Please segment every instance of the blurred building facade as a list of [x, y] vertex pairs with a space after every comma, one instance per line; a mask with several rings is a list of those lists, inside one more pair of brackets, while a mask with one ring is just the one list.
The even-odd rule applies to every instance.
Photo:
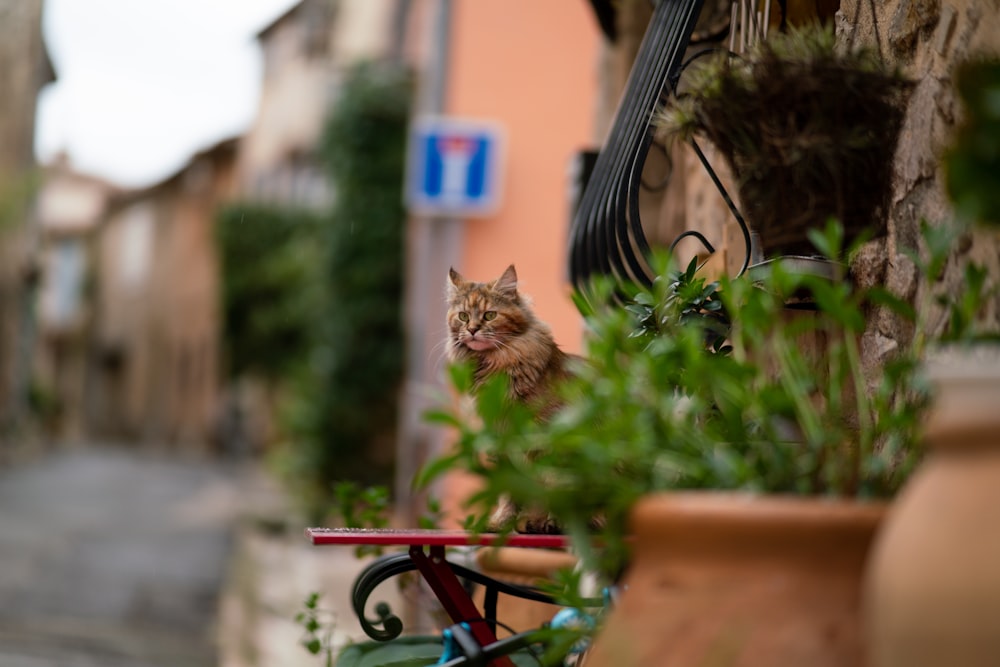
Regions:
[[175, 445], [186, 450], [204, 450], [214, 436], [218, 393], [219, 303], [218, 269], [213, 237], [214, 215], [219, 204], [232, 198], [235, 185], [235, 144], [229, 140], [196, 156], [179, 173], [153, 187], [136, 191], [124, 190], [77, 173], [67, 163], [51, 166], [40, 194], [38, 212], [44, 262], [38, 312], [40, 336], [35, 376], [49, 394], [54, 409], [48, 417], [52, 437], [70, 442], [88, 439]]
[[319, 209], [327, 207], [331, 200], [329, 180], [317, 160], [316, 150], [327, 111], [334, 95], [336, 76], [332, 55], [335, 7], [333, 0], [303, 0], [258, 34], [264, 57], [264, 69], [260, 103], [255, 123], [241, 139], [239, 147], [239, 195], [242, 199], [262, 204]]
[[37, 303], [38, 335], [33, 370], [41, 404], [39, 417], [51, 436], [70, 439], [82, 437], [86, 430], [84, 402], [90, 339], [88, 335], [94, 311], [93, 291], [88, 289], [94, 266], [93, 247], [110, 200], [116, 191], [110, 184], [73, 171], [64, 159], [49, 168], [38, 195], [36, 212], [40, 238], [40, 284]]
[[[422, 423], [421, 415], [442, 389], [445, 275], [451, 265], [472, 279], [490, 280], [514, 262], [523, 288], [566, 351], [580, 351], [583, 324], [570, 299], [566, 273], [566, 247], [574, 195], [572, 169], [581, 152], [601, 147], [651, 13], [650, 3], [591, 0], [302, 0], [258, 34], [266, 62], [258, 118], [246, 134], [195, 157], [181, 173], [144, 192], [123, 192], [53, 166], [42, 204], [45, 280], [40, 312], [47, 357], [39, 365], [67, 408], [63, 418], [65, 433], [110, 437], [209, 441], [220, 392], [217, 270], [211, 235], [213, 207], [236, 200], [322, 210], [334, 197], [315, 150], [344, 70], [359, 59], [391, 59], [409, 64], [418, 77], [417, 113], [490, 121], [504, 128], [505, 144], [500, 205], [493, 215], [470, 220], [414, 215], [409, 218], [406, 285], [407, 369], [397, 455], [401, 464], [397, 492], [404, 496], [416, 466], [444, 445], [446, 435]], [[858, 41], [875, 43], [875, 29], [890, 58], [918, 80], [897, 160], [897, 187], [888, 238], [872, 251], [875, 273], [904, 292], [914, 287], [913, 270], [902, 250], [913, 245], [918, 219], [943, 219], [947, 209], [935, 160], [957, 119], [950, 78], [957, 63], [977, 53], [996, 53], [1000, 47], [996, 13], [985, 0], [971, 0], [915, 10], [903, 0], [878, 4], [875, 21], [862, 11], [859, 26], [850, 25], [860, 0], [835, 3], [789, 2], [790, 15], [803, 22], [820, 11], [842, 31], [858, 31]], [[652, 151], [643, 180], [659, 185], [639, 192], [643, 223], [652, 242], [664, 245], [684, 231], [700, 230], [719, 248], [712, 270], [731, 272], [743, 255], [735, 223], [702, 166], [686, 148]], [[729, 1], [706, 2], [696, 33], [702, 42], [722, 41], [728, 32]], [[17, 33], [3, 49], [38, 49], [35, 61], [0, 57], [0, 63], [34, 62], [5, 80], [36, 89], [45, 54]], [[888, 321], [871, 334], [874, 346], [883, 350], [904, 342], [907, 333]], [[40, 2], [5, 1], [0, 8], [19, 21], [37, 24]], [[16, 312], [4, 312], [0, 329], [0, 352], [13, 346]], [[24, 279], [14, 262], [3, 262], [0, 292]], [[2, 352], [0, 397], [11, 388], [13, 353]], [[4, 140], [25, 136], [21, 125], [2, 126]], [[52, 202], [76, 197], [75, 213], [69, 216]], [[30, 161], [30, 148], [12, 146], [2, 159], [23, 154]], [[982, 244], [974, 250], [983, 261], [997, 263]], [[2, 308], [17, 310], [17, 298], [4, 298]], [[712, 162], [727, 181], [721, 159]], [[68, 342], [86, 339], [81, 351]]]
[[40, 254], [43, 266], [38, 322], [41, 334], [34, 365], [35, 379], [50, 408], [45, 416], [51, 437], [62, 440], [101, 439], [202, 451], [216, 446], [225, 392], [220, 355], [220, 276], [213, 232], [218, 207], [237, 201], [294, 209], [327, 210], [332, 200], [328, 177], [318, 159], [317, 146], [343, 70], [357, 59], [385, 57], [398, 44], [393, 27], [403, 3], [392, 0], [365, 1], [301, 0], [258, 34], [264, 57], [264, 78], [256, 121], [243, 136], [230, 138], [196, 156], [175, 175], [145, 190], [126, 190], [76, 172], [68, 160], [48, 166], [39, 196]]
[[318, 160], [318, 148], [327, 116], [334, 102], [345, 69], [359, 60], [376, 60], [389, 57], [397, 41], [393, 27], [406, 12], [407, 3], [396, 0], [301, 0], [258, 34], [264, 56], [263, 83], [256, 121], [238, 143], [239, 197], [243, 201], [287, 207], [325, 211], [332, 202], [329, 177]]
[[159, 444], [168, 443], [203, 450], [213, 438], [217, 417], [219, 346], [219, 274], [212, 230], [218, 205], [232, 198], [235, 186], [235, 143], [230, 140], [194, 157], [182, 172], [146, 191], [120, 194], [110, 200], [95, 247], [94, 307], [85, 408], [89, 416], [90, 436]]

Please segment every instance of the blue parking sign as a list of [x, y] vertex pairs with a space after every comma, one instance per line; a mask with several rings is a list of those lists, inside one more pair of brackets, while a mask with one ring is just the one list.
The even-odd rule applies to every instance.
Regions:
[[418, 214], [463, 217], [487, 216], [495, 212], [499, 201], [499, 184], [501, 141], [499, 127], [494, 123], [446, 117], [422, 117], [414, 123], [410, 144], [406, 194], [407, 203], [411, 211]]

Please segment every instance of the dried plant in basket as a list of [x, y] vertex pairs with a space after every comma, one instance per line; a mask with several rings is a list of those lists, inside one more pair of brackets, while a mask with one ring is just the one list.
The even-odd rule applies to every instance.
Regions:
[[895, 149], [912, 83], [884, 65], [878, 55], [866, 50], [838, 48], [833, 30], [818, 25], [768, 37], [746, 58], [720, 53], [691, 73], [683, 91], [658, 112], [655, 121], [663, 136], [687, 139], [698, 134], [708, 138], [724, 156], [736, 177], [741, 208], [751, 227], [760, 233], [765, 254], [810, 254], [814, 251], [806, 236], [807, 228], [824, 225], [832, 216], [841, 222], [849, 239], [867, 228], [878, 234], [884, 232]]

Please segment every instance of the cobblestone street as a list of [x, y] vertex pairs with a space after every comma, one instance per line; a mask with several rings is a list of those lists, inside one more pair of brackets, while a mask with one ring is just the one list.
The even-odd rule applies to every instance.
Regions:
[[240, 501], [239, 476], [232, 466], [202, 461], [181, 462], [109, 447], [59, 451], [32, 462], [0, 471], [0, 664], [4, 667], [205, 667], [218, 664], [215, 637], [219, 595], [230, 553]]
[[[0, 667], [317, 667], [324, 662], [299, 646], [303, 629], [293, 621], [308, 594], [319, 591], [336, 629], [330, 639], [335, 646], [366, 639], [350, 607], [350, 585], [368, 561], [356, 559], [351, 548], [316, 548], [309, 545], [282, 489], [258, 464], [178, 459], [176, 455], [142, 453], [122, 447], [89, 447], [63, 450], [0, 470]], [[401, 611], [405, 606], [394, 584], [385, 583], [375, 596]]]

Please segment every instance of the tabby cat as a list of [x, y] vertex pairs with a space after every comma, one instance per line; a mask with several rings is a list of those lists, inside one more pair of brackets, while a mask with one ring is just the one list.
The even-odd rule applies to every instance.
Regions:
[[[472, 362], [474, 369], [474, 388], [497, 374], [505, 374], [509, 379], [510, 398], [529, 406], [540, 420], [548, 419], [561, 406], [555, 389], [558, 382], [572, 375], [571, 366], [575, 357], [560, 351], [548, 326], [536, 318], [526, 297], [518, 291], [515, 267], [511, 264], [499, 278], [490, 282], [466, 281], [455, 269], [450, 269], [447, 290], [448, 357], [453, 362]], [[546, 515], [534, 512], [522, 512], [509, 500], [503, 499], [489, 521], [489, 530], [499, 530], [512, 524], [521, 532], [558, 532], [558, 526]]]

